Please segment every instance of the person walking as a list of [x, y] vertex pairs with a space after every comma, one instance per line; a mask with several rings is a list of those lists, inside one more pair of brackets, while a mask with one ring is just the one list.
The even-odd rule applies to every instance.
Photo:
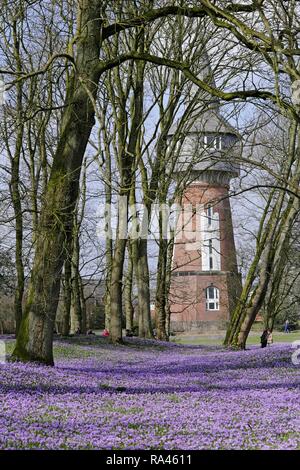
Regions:
[[286, 333], [290, 333], [289, 326], [289, 321], [288, 318], [285, 322], [284, 332]]
[[269, 330], [265, 329], [262, 334], [260, 338], [261, 340], [261, 348], [265, 348], [267, 345], [268, 335], [268, 331]]

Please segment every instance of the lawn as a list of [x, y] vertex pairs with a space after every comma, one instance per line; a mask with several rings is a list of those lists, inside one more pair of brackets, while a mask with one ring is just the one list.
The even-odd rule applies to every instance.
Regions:
[[[202, 345], [209, 345], [222, 346], [225, 335], [225, 332], [216, 335], [210, 334], [197, 334], [193, 335], [189, 334], [178, 335], [171, 337], [171, 341], [179, 344]], [[290, 343], [300, 340], [300, 330], [296, 331], [292, 331], [291, 333], [287, 334], [283, 332], [273, 331], [273, 337], [274, 343]], [[263, 332], [251, 332], [248, 337], [247, 345], [260, 345], [260, 337]]]
[[[222, 347], [160, 343], [129, 338], [125, 346], [112, 347], [104, 337], [85, 337], [55, 342], [56, 367], [16, 363], [0, 364], [0, 449], [9, 449], [300, 449], [300, 403], [299, 399], [300, 367], [292, 364], [291, 357], [293, 350], [289, 344], [278, 344], [264, 349], [254, 346], [243, 352], [226, 351]], [[8, 352], [12, 350], [13, 340], [6, 338]]]

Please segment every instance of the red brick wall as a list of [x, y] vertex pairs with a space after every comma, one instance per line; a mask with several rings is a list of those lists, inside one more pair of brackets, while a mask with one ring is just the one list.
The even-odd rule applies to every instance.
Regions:
[[[190, 322], [201, 321], [206, 322], [224, 320], [228, 320], [236, 297], [239, 293], [240, 287], [240, 278], [237, 271], [236, 253], [234, 241], [230, 203], [228, 196], [228, 186], [215, 184], [198, 183], [189, 186], [185, 191], [181, 205], [190, 204], [194, 207], [198, 204], [209, 204], [213, 206], [213, 212], [219, 213], [220, 230], [221, 271], [202, 271], [201, 256], [199, 240], [194, 249], [186, 245], [194, 240], [183, 237], [175, 240], [173, 264], [173, 273], [170, 293], [171, 317], [171, 322]], [[205, 289], [211, 285], [218, 288], [220, 292], [220, 306], [218, 311], [206, 310], [206, 304]], [[193, 216], [192, 225], [194, 231], [196, 227], [196, 217]], [[196, 271], [200, 274], [187, 275], [190, 271]], [[186, 275], [177, 276], [179, 272]], [[197, 237], [195, 232], [195, 242]]]

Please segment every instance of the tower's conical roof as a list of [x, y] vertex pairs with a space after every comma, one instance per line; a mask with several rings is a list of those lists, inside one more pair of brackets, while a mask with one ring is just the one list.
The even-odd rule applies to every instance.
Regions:
[[[185, 107], [189, 106], [193, 100], [195, 101], [193, 109], [187, 123], [184, 127], [183, 134], [198, 133], [224, 133], [233, 134], [240, 138], [238, 131], [221, 115], [220, 108], [220, 102], [219, 98], [213, 96], [201, 89], [195, 84], [191, 82], [185, 101]], [[216, 88], [213, 72], [210, 63], [207, 51], [204, 48], [201, 58], [202, 67], [197, 74], [197, 77], [201, 80]], [[179, 118], [171, 127], [169, 133], [170, 136], [175, 135], [181, 120]]]
[[[232, 134], [240, 138], [238, 131], [221, 115], [219, 110], [214, 107], [211, 107], [211, 104], [207, 103], [207, 106], [204, 102], [203, 106], [205, 107], [203, 111], [199, 111], [197, 117], [193, 111], [190, 121], [192, 121], [182, 128], [182, 133], [187, 134], [213, 133]], [[181, 120], [179, 118], [171, 127], [169, 131], [168, 135], [171, 136], [175, 134], [180, 125]]]
[[[227, 178], [238, 176], [239, 172], [239, 165], [234, 163], [234, 154], [240, 147], [237, 142], [242, 138], [238, 132], [222, 115], [220, 111], [220, 103], [219, 99], [202, 90], [196, 84], [190, 84], [185, 103], [185, 107], [192, 106], [188, 119], [183, 123], [182, 118], [177, 120], [170, 129], [169, 134], [170, 141], [177, 132], [180, 145], [175, 166], [172, 170], [174, 174], [185, 172], [202, 175], [202, 177], [208, 177], [216, 178], [217, 173]], [[197, 75], [201, 80], [206, 82], [215, 88], [213, 73], [208, 58], [208, 54], [204, 51], [203, 58], [203, 67]]]

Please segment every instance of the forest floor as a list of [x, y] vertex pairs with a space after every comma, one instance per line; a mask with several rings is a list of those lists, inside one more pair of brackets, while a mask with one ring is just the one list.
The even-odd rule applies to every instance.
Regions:
[[[254, 346], [243, 352], [228, 351], [219, 346], [184, 345], [129, 338], [124, 345], [114, 347], [104, 338], [93, 336], [55, 340], [55, 367], [7, 362], [0, 364], [0, 449], [300, 449], [300, 365], [293, 365], [292, 357], [300, 359], [300, 353], [289, 344], [276, 344], [264, 349]], [[12, 350], [14, 340], [10, 337], [0, 337], [5, 342], [8, 355]]]

